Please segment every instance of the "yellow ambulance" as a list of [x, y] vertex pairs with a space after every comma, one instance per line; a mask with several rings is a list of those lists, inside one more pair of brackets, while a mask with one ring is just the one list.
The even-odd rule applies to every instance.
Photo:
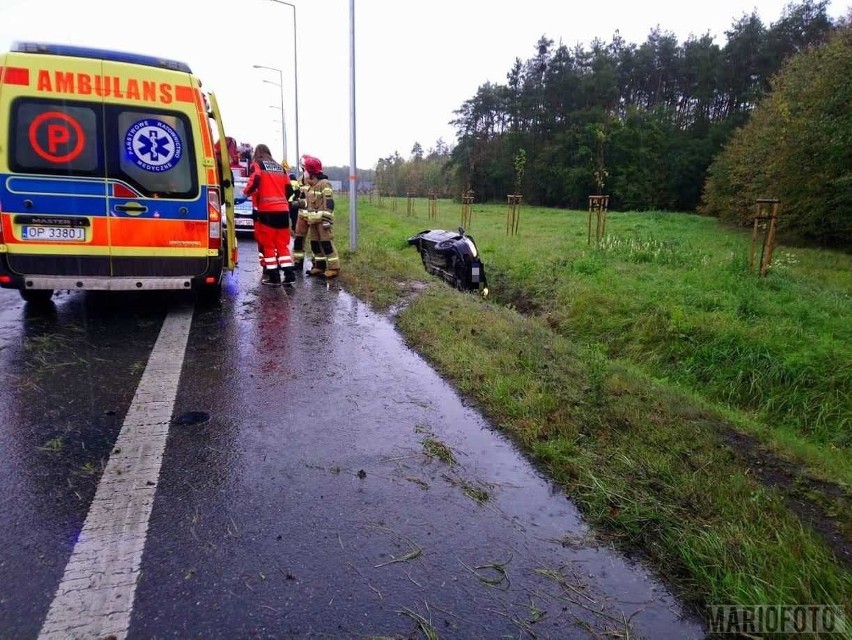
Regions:
[[56, 290], [191, 290], [204, 302], [220, 298], [225, 272], [236, 267], [237, 249], [234, 234], [232, 185], [223, 125], [214, 95], [203, 92], [201, 82], [184, 62], [125, 52], [55, 44], [19, 42], [0, 55], [0, 287], [18, 289], [26, 302], [47, 303]]

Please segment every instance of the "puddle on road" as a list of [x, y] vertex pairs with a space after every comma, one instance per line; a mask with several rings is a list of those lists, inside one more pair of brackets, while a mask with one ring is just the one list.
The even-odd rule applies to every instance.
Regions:
[[[352, 638], [403, 633], [418, 615], [435, 620], [439, 637], [500, 637], [507, 632], [549, 639], [625, 633], [628, 619], [631, 638], [703, 638], [701, 622], [683, 614], [676, 599], [642, 566], [595, 542], [576, 507], [420, 357], [406, 346], [391, 322], [334, 284], [300, 277], [293, 289], [261, 287], [256, 264], [246, 264], [227, 288], [221, 309], [196, 313], [176, 415], [199, 409], [210, 413], [211, 421], [203, 426], [171, 430], [150, 536], [178, 544], [180, 564], [176, 569], [168, 547], [148, 550], [138, 609], [139, 621], [181, 616], [186, 624], [243, 636], [248, 630], [234, 626], [251, 612], [265, 629], [293, 635], [333, 629]], [[238, 610], [221, 600], [225, 586], [247, 595]], [[199, 581], [187, 593], [184, 575], [215, 574], [214, 582]], [[142, 631], [152, 636], [164, 631], [153, 622]], [[207, 617], [193, 619], [195, 609]]]
[[[542, 578], [555, 581], [568, 591], [583, 586], [578, 602], [597, 609], [603, 601], [632, 615], [631, 626], [644, 637], [703, 637], [702, 626], [696, 619], [678, 620], [684, 614], [673, 597], [644, 567], [593, 541], [593, 535], [579, 512], [557, 485], [542, 476], [507, 437], [499, 433], [418, 355], [408, 348], [390, 323], [353, 297], [341, 292], [336, 324], [347, 329], [338, 339], [334, 361], [350, 362], [354, 349], [368, 365], [354, 366], [353, 378], [367, 383], [374, 368], [395, 373], [373, 377], [374, 388], [359, 393], [360, 401], [374, 403], [376, 412], [389, 410], [389, 403], [405, 407], [406, 416], [417, 416], [414, 436], [422, 450], [409, 447], [399, 453], [413, 455], [414, 464], [404, 464], [398, 475], [412, 481], [412, 472], [431, 488], [438, 483], [454, 488], [462, 498], [481, 502], [483, 507], [497, 512], [504, 521], [525, 534], [511, 543], [523, 538], [529, 544], [525, 551], [534, 557], [544, 545], [558, 546], [569, 564], [537, 567], [534, 571]], [[377, 429], [371, 442], [369, 432], [360, 434], [368, 439], [358, 444], [366, 450], [387, 444], [387, 433]], [[441, 455], [431, 455], [425, 443], [438, 443], [450, 451], [450, 463]], [[488, 564], [484, 579], [499, 578], [499, 560]], [[484, 532], [470, 531], [471, 539], [488, 539]], [[353, 348], [354, 336], [362, 336], [358, 348]], [[442, 518], [439, 500], [434, 517]]]
[[[288, 507], [298, 513], [310, 511], [317, 522], [329, 523], [328, 537], [339, 537], [341, 550], [355, 538], [362, 549], [361, 566], [378, 567], [423, 555], [430, 561], [418, 564], [418, 583], [439, 582], [459, 571], [495, 592], [505, 579], [513, 592], [505, 597], [526, 600], [529, 615], [535, 618], [535, 602], [550, 601], [549, 610], [579, 610], [597, 630], [624, 631], [624, 619], [643, 637], [702, 638], [702, 623], [683, 612], [675, 598], [644, 567], [595, 542], [577, 509], [558, 487], [542, 476], [504, 435], [499, 433], [421, 358], [406, 346], [390, 321], [333, 284], [303, 280], [291, 291], [248, 288], [235, 303], [241, 367], [257, 372], [252, 384], [265, 399], [253, 400], [263, 407], [273, 403], [265, 374], [283, 375], [276, 385], [282, 398], [299, 398], [246, 423], [231, 441], [240, 442], [238, 452], [221, 461], [229, 467], [230, 491], [242, 496], [254, 492], [287, 494]], [[390, 531], [396, 539], [396, 549], [376, 562]], [[288, 473], [286, 482], [269, 480], [287, 466], [299, 469]], [[328, 573], [341, 560], [327, 558]], [[457, 606], [469, 610], [472, 604], [463, 598]], [[268, 464], [252, 463], [260, 454]]]

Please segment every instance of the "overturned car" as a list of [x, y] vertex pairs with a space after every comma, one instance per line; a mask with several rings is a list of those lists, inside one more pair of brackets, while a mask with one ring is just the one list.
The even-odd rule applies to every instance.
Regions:
[[422, 231], [408, 239], [408, 244], [415, 247], [419, 251], [424, 266], [427, 272], [440, 277], [459, 290], [477, 292], [483, 296], [488, 296], [488, 291], [484, 268], [479, 253], [472, 237], [467, 235], [461, 226], [457, 232], [438, 229]]

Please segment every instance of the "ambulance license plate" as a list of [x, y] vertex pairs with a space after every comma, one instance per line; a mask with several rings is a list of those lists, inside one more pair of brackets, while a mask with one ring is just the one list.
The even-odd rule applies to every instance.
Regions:
[[61, 227], [39, 226], [21, 226], [23, 240], [32, 241], [42, 241], [81, 242], [86, 240], [84, 227]]

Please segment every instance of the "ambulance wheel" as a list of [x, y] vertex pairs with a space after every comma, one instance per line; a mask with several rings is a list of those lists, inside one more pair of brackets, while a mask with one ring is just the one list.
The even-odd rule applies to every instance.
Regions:
[[222, 285], [221, 281], [219, 283], [213, 286], [205, 286], [196, 290], [196, 300], [203, 306], [211, 306], [219, 303], [222, 292]]
[[19, 291], [22, 299], [28, 303], [31, 303], [35, 305], [44, 305], [50, 302], [54, 292], [53, 290], [31, 289], [20, 289]]

